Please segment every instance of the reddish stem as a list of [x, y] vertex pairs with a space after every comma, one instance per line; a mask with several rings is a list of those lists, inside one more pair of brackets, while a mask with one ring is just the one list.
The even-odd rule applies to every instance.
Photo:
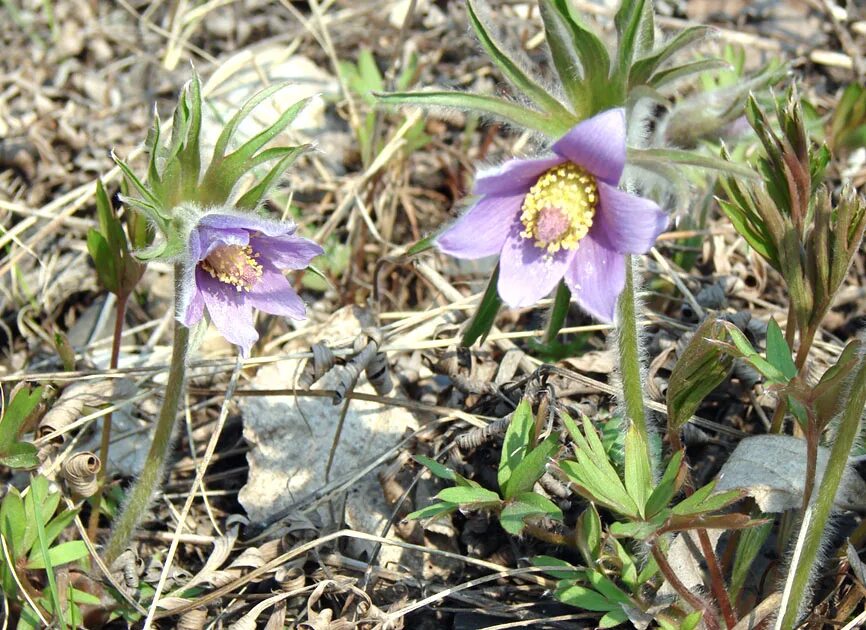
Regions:
[[737, 621], [725, 584], [724, 580], [713, 546], [705, 529], [698, 529], [697, 533], [710, 575], [711, 588], [727, 625], [727, 628], [732, 628], [736, 625]]
[[[107, 474], [107, 469], [112, 423], [112, 414], [108, 413], [103, 419], [103, 423], [99, 456], [101, 464], [99, 474], [99, 486], [91, 501], [92, 509], [88, 523], [87, 533], [90, 540], [95, 541], [99, 521], [101, 500]], [[129, 293], [119, 293], [116, 300], [116, 313], [112, 344], [112, 349], [109, 366], [112, 370], [118, 367], [124, 321]]]
[[694, 609], [702, 611], [703, 615], [703, 620], [707, 630], [721, 630], [719, 622], [716, 616], [716, 612], [710, 604], [690, 591], [680, 580], [657, 545], [658, 544], [652, 543], [652, 554], [661, 572], [665, 578], [683, 599]]

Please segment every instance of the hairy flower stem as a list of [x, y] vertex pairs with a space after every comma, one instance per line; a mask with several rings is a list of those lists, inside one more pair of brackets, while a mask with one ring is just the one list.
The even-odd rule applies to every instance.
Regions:
[[861, 419], [866, 402], [866, 356], [861, 356], [860, 364], [850, 381], [851, 390], [841, 415], [837, 433], [828, 460], [826, 469], [818, 487], [816, 501], [805, 512], [784, 592], [781, 610], [776, 626], [777, 630], [795, 627], [824, 537], [838, 487], [847, 464], [849, 453], [859, 432]]
[[633, 260], [632, 256], [625, 256], [625, 286], [618, 300], [618, 348], [619, 367], [623, 393], [624, 410], [630, 424], [636, 431], [646, 449], [646, 457], [652, 470], [656, 469], [649, 448], [650, 443], [643, 397], [643, 388], [640, 352], [640, 342], [637, 318], [637, 303], [635, 290]]
[[[108, 413], [104, 418], [103, 423], [99, 456], [101, 464], [98, 480], [99, 484], [96, 492], [91, 499], [92, 509], [88, 523], [87, 535], [90, 540], [94, 542], [97, 531], [100, 513], [100, 506], [107, 474], [110, 440], [112, 425], [112, 414]], [[117, 295], [116, 302], [115, 323], [113, 332], [112, 345], [109, 368], [113, 370], [118, 367], [119, 357], [121, 346], [123, 328], [129, 294], [122, 292]]]
[[[130, 491], [124, 508], [116, 522], [105, 551], [105, 562], [110, 565], [127, 547], [136, 528], [146, 512], [155, 488], [162, 476], [164, 464], [169, 451], [179, 403], [184, 389], [184, 381], [189, 338], [189, 329], [175, 321], [173, 348], [164, 401], [157, 422], [153, 439], [144, 468]], [[175, 275], [179, 280], [180, 270], [176, 269]]]

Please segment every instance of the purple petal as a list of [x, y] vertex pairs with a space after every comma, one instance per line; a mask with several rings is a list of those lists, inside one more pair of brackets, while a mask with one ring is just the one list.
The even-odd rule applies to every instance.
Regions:
[[511, 196], [498, 196], [492, 195], [483, 197], [479, 200], [436, 239], [437, 246], [442, 251], [458, 258], [475, 259], [498, 254], [501, 250], [510, 231], [519, 214], [525, 194], [521, 194]]
[[476, 195], [498, 195], [502, 196], [520, 193], [525, 195], [541, 174], [565, 161], [564, 157], [556, 156], [533, 160], [527, 159], [511, 159], [496, 169], [481, 172], [477, 174], [472, 193]]
[[202, 260], [201, 251], [201, 241], [199, 229], [196, 227], [191, 230], [188, 242], [187, 259], [186, 264], [188, 265], [188, 269], [192, 269], [198, 261]]
[[592, 233], [581, 240], [577, 251], [565, 276], [566, 281], [580, 307], [595, 318], [605, 322], [612, 322], [615, 316], [617, 299], [625, 284], [625, 259], [623, 254], [606, 247], [595, 239]]
[[626, 138], [625, 113], [622, 107], [605, 111], [579, 123], [553, 145], [553, 151], [585, 169], [597, 178], [614, 186], [618, 184], [624, 167], [626, 156]]
[[264, 263], [262, 276], [256, 284], [247, 295], [247, 301], [258, 309], [271, 314], [283, 316], [298, 320], [305, 319], [306, 313], [304, 303], [291, 286], [286, 278], [276, 268]]
[[235, 245], [246, 246], [250, 241], [249, 230], [238, 228], [218, 228], [199, 225], [197, 230], [199, 241], [199, 249], [198, 260], [204, 260], [216, 247], [227, 245]]
[[500, 258], [500, 273], [498, 283], [498, 293], [505, 303], [513, 307], [529, 306], [548, 295], [556, 286], [563, 277], [575, 254], [575, 250], [560, 250], [551, 257], [545, 249], [537, 247], [532, 239], [519, 236], [523, 226], [519, 221], [515, 221], [508, 236]]
[[305, 269], [314, 258], [324, 253], [323, 247], [306, 238], [290, 235], [277, 237], [254, 236], [250, 238], [250, 245], [255, 253], [260, 253], [264, 259], [279, 269]]
[[593, 237], [610, 249], [623, 253], [641, 254], [649, 250], [666, 227], [668, 222], [668, 217], [654, 201], [627, 193], [598, 181], [598, 186], [600, 201], [591, 232]]
[[252, 346], [259, 337], [254, 325], [252, 306], [247, 300], [247, 293], [238, 290], [233, 286], [217, 280], [201, 269], [196, 269], [196, 280], [211, 320], [223, 337], [230, 342], [240, 347], [242, 356], [247, 358]]
[[183, 325], [190, 327], [196, 324], [202, 319], [204, 306], [204, 300], [201, 292], [197, 285], [190, 290], [190, 294], [186, 301], [185, 305], [181, 301], [181, 307], [182, 311], [179, 319]]
[[225, 213], [213, 213], [204, 215], [199, 222], [199, 226], [210, 227], [221, 230], [228, 229], [241, 229], [260, 232], [268, 236], [280, 236], [294, 232], [296, 228], [295, 223], [274, 220], [250, 213], [229, 214]]

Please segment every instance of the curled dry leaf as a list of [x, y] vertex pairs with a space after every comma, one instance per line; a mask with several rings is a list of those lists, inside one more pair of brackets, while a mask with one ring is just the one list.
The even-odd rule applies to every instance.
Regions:
[[[807, 461], [805, 441], [792, 436], [778, 435], [760, 435], [743, 439], [722, 468], [716, 491], [742, 489], [755, 500], [763, 512], [774, 513], [801, 507], [805, 484]], [[835, 498], [836, 508], [860, 510], [866, 507], [866, 484], [856, 471], [848, 467], [844, 474]], [[819, 487], [825, 471], [830, 450], [819, 446], [815, 476], [815, 487]], [[811, 500], [814, 501], [818, 493], [813, 491]]]
[[97, 455], [89, 451], [77, 453], [68, 459], [63, 466], [62, 473], [73, 495], [87, 498], [95, 494], [99, 486], [97, 477], [101, 469], [101, 461]]
[[177, 626], [178, 630], [202, 630], [205, 626], [208, 616], [208, 612], [206, 608], [203, 607], [190, 610], [184, 613], [180, 618]]
[[304, 587], [306, 583], [306, 576], [301, 566], [284, 567], [279, 568], [275, 573], [274, 578], [282, 591], [287, 592], [295, 591]]
[[142, 560], [133, 549], [127, 549], [117, 557], [117, 559], [110, 565], [110, 570], [116, 581], [131, 590], [137, 589], [139, 585], [141, 576], [144, 571], [144, 564]]
[[[85, 407], [97, 407], [114, 403], [121, 399], [129, 398], [134, 394], [137, 388], [134, 382], [128, 379], [103, 379], [97, 380], [78, 381], [65, 388], [57, 401], [41, 420], [36, 433], [38, 439], [62, 430], [74, 422], [82, 415]], [[62, 442], [64, 438], [58, 435], [57, 441]]]
[[251, 608], [250, 611], [229, 627], [229, 630], [256, 630], [257, 626], [256, 621], [259, 615], [271, 606], [278, 606], [281, 602], [296, 593], [288, 592], [290, 593], [282, 593], [275, 595], [260, 602]]
[[219, 568], [228, 558], [237, 540], [240, 526], [237, 522], [228, 527], [226, 535], [215, 539], [213, 550], [201, 570], [196, 574], [185, 584], [178, 588], [175, 594], [182, 590], [186, 590], [205, 582], [219, 587], [231, 580], [223, 580]]
[[307, 362], [298, 380], [299, 387], [307, 389], [327, 374], [332, 374], [336, 380], [333, 404], [340, 404], [354, 387], [363, 371], [378, 395], [383, 396], [389, 393], [393, 388], [386, 354], [378, 351], [382, 341], [382, 333], [376, 329], [368, 329], [356, 337], [353, 348], [354, 356], [343, 364], [338, 364], [336, 357], [326, 344], [318, 343], [312, 346], [313, 360]]

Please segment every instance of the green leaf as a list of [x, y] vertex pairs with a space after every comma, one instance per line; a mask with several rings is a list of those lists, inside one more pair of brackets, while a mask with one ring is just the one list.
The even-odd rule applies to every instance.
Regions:
[[587, 579], [593, 588], [604, 596], [610, 601], [634, 607], [634, 603], [629, 595], [621, 589], [609, 578], [604, 573], [595, 570], [591, 570], [586, 572]]
[[748, 576], [749, 571], [773, 528], [773, 522], [769, 521], [765, 524], [755, 527], [746, 529], [740, 533], [736, 548], [733, 567], [731, 573], [729, 591], [732, 601], [736, 601], [738, 595], [742, 589]]
[[741, 206], [719, 199], [719, 205], [732, 223], [737, 232], [746, 239], [748, 243], [754, 250], [775, 267], [778, 267], [778, 255], [776, 249], [765, 230], [757, 227], [749, 218]]
[[384, 83], [373, 53], [370, 49], [364, 48], [359, 52], [357, 68], [359, 76], [363, 82], [363, 90], [358, 93], [362, 95], [372, 91], [380, 91], [384, 89]]
[[16, 389], [11, 401], [6, 405], [3, 414], [0, 418], [0, 453], [4, 452], [8, 447], [17, 442], [24, 423], [40, 402], [42, 393], [42, 387], [37, 387], [32, 390], [26, 385]]
[[459, 506], [458, 504], [445, 502], [440, 502], [425, 507], [411, 513], [405, 517], [409, 520], [418, 520], [434, 518], [456, 510]]
[[783, 373], [757, 353], [743, 333], [732, 323], [726, 322], [725, 325], [736, 349], [735, 354], [742, 357], [748, 362], [771, 382], [776, 383], [786, 383], [790, 380]]
[[648, 446], [635, 426], [631, 425], [625, 435], [625, 460], [624, 473], [626, 490], [636, 505], [640, 516], [643, 516], [648, 497], [652, 491], [652, 475]]
[[737, 501], [743, 497], [743, 490], [733, 490], [725, 491], [713, 494], [717, 482], [713, 481], [694, 492], [694, 493], [672, 508], [673, 514], [681, 516], [705, 513], [719, 510]]
[[715, 342], [725, 339], [727, 335], [726, 329], [722, 321], [708, 318], [697, 329], [680, 356], [672, 371], [666, 396], [669, 432], [678, 432], [691, 418], [705, 398], [728, 377], [733, 366], [733, 358]]
[[478, 306], [469, 324], [462, 335], [461, 346], [468, 347], [475, 343], [480, 337], [483, 341], [489, 333], [493, 326], [497, 315], [502, 304], [501, 298], [499, 297], [497, 285], [499, 276], [499, 266], [497, 263]]
[[531, 517], [547, 516], [562, 521], [563, 515], [560, 509], [547, 498], [531, 492], [527, 492], [517, 496], [503, 508], [499, 516], [500, 522], [504, 530], [516, 536], [523, 530], [525, 519]]
[[396, 90], [404, 91], [407, 89], [417, 80], [419, 61], [419, 57], [417, 53], [412, 51], [405, 63], [395, 83]]
[[569, 0], [547, 0], [555, 9], [557, 14], [562, 17], [569, 32], [569, 44], [573, 46], [579, 56], [586, 81], [591, 86], [596, 87], [602, 82], [606, 83], [610, 72], [610, 58], [607, 47], [603, 41], [582, 18], [581, 14], [576, 11]]
[[[75, 357], [75, 352], [67, 335], [61, 331], [55, 331], [54, 336], [54, 345], [65, 371], [75, 371], [76, 358]], [[0, 422], [1, 427], [3, 422]]]
[[[596, 490], [613, 502], [611, 506], [622, 514], [637, 516], [638, 512], [637, 506], [631, 498], [610, 461], [607, 453], [592, 423], [587, 416], [583, 416], [583, 431], [584, 441], [575, 439], [579, 446], [576, 454], [586, 476], [580, 475], [584, 480], [590, 482]], [[575, 428], [573, 422], [564, 415], [563, 421], [570, 432], [569, 423]], [[575, 467], [571, 467], [572, 473], [576, 472]], [[569, 462], [561, 462], [562, 465]]]
[[678, 487], [686, 472], [686, 468], [683, 461], [684, 455], [684, 450], [680, 450], [673, 454], [668, 464], [662, 477], [650, 495], [646, 503], [645, 513], [648, 518], [650, 518], [666, 507], [670, 502], [677, 491]]
[[598, 628], [603, 629], [618, 626], [629, 621], [628, 615], [623, 608], [614, 609], [607, 613], [600, 619]]
[[74, 520], [78, 510], [64, 510], [48, 522], [45, 526], [45, 537], [47, 545], [51, 545]]
[[[266, 196], [271, 189], [277, 182], [278, 178], [296, 161], [299, 156], [309, 149], [312, 145], [304, 145], [296, 147], [291, 147], [285, 154], [256, 185], [244, 194], [235, 205], [240, 209], [253, 210], [257, 208], [262, 202], [266, 200]], [[255, 162], [261, 157], [261, 153], [252, 160]]]
[[564, 588], [557, 588], [555, 595], [558, 600], [564, 603], [586, 611], [605, 612], [616, 610], [620, 608], [618, 604], [609, 601], [604, 596], [597, 592], [579, 585], [571, 585]]
[[546, 114], [529, 109], [503, 99], [479, 94], [445, 91], [431, 91], [418, 92], [395, 92], [386, 94], [378, 93], [374, 94], [381, 105], [405, 105], [429, 108], [455, 109], [479, 113], [516, 126], [537, 131], [551, 138], [558, 138], [571, 129], [569, 125], [550, 118]]
[[613, 547], [622, 566], [620, 573], [620, 577], [623, 583], [633, 591], [637, 590], [638, 582], [638, 577], [637, 568], [634, 560], [626, 549], [616, 538], [612, 538], [610, 542]]
[[147, 186], [146, 187], [125, 162], [119, 159], [116, 155], [112, 153], [112, 157], [125, 176], [128, 184], [132, 186], [141, 199], [129, 198], [124, 199], [126, 204], [132, 205], [142, 212], [164, 232], [166, 231], [170, 218], [166, 216], [162, 200], [156, 197]]
[[645, 163], [659, 162], [691, 166], [750, 180], [759, 180], [759, 176], [749, 165], [743, 165], [718, 157], [685, 150], [669, 148], [650, 148], [644, 149], [628, 148], [627, 153], [629, 162], [639, 166]]
[[531, 490], [536, 481], [544, 474], [547, 463], [560, 448], [559, 434], [551, 434], [543, 442], [529, 452], [522, 461], [517, 464], [505, 485], [502, 489], [504, 498], [508, 499], [520, 494]]
[[577, 118], [570, 112], [557, 100], [525, 73], [505, 52], [489, 34], [485, 25], [479, 17], [474, 0], [468, 0], [467, 7], [470, 22], [478, 37], [482, 47], [506, 78], [522, 93], [553, 118], [562, 122], [569, 128], [578, 122]]
[[[49, 480], [41, 475], [31, 478], [30, 491], [24, 499], [24, 509], [28, 517], [23, 535], [22, 549], [26, 551], [30, 549], [47, 522], [51, 519], [56, 511], [60, 501], [60, 492], [49, 492]], [[31, 517], [35, 511], [38, 518]]]
[[619, 76], [624, 80], [629, 76], [629, 70], [635, 58], [640, 57], [652, 49], [654, 42], [654, 14], [651, 0], [625, 0], [621, 4], [619, 9], [615, 15], [614, 21], [618, 37], [617, 63]]
[[255, 94], [248, 100], [241, 107], [223, 128], [215, 144], [213, 155], [213, 160], [220, 160], [224, 158], [229, 145], [237, 129], [242, 121], [260, 104], [277, 92], [291, 86], [292, 82], [282, 82], [265, 88]]
[[470, 505], [475, 506], [496, 504], [500, 503], [500, 498], [498, 494], [492, 491], [478, 487], [458, 486], [444, 489], [435, 496], [442, 501], [448, 503], [463, 505]]
[[651, 54], [636, 61], [631, 67], [629, 73], [629, 87], [646, 84], [659, 68], [676, 54], [685, 48], [702, 39], [711, 31], [710, 27], [700, 25], [687, 27]]
[[687, 77], [697, 74], [703, 75], [715, 70], [726, 69], [730, 67], [726, 61], [719, 59], [709, 58], [711, 59], [701, 59], [694, 61], [681, 64], [655, 73], [648, 82], [648, 85], [653, 88], [658, 89]]
[[100, 283], [110, 292], [115, 294], [119, 291], [118, 272], [116, 260], [105, 237], [95, 229], [91, 228], [87, 234], [87, 245], [88, 251], [94, 263]]
[[202, 102], [200, 77], [193, 68], [193, 76], [188, 85], [189, 119], [182, 150], [179, 154], [181, 188], [184, 198], [189, 198], [194, 196], [198, 187], [201, 173], [201, 157], [200, 140], [202, 117]]
[[601, 110], [593, 102], [600, 94], [601, 88], [607, 84], [610, 67], [610, 61], [607, 49], [601, 40], [580, 18], [573, 10], [568, 0], [540, 0], [539, 6], [542, 19], [544, 23], [546, 38], [559, 78], [573, 106], [581, 118], [586, 118]]
[[504, 494], [509, 481], [514, 471], [534, 444], [535, 438], [535, 420], [528, 400], [523, 398], [513, 413], [507, 430], [504, 439], [498, 472], [498, 483]]
[[[80, 540], [74, 540], [58, 544], [47, 551], [48, 553], [49, 562], [52, 567], [74, 562], [88, 556], [88, 550], [86, 544]], [[41, 550], [37, 549], [30, 556], [27, 565], [27, 569], [44, 569], [48, 566], [45, 561]]]
[[702, 619], [702, 611], [694, 611], [687, 615], [680, 624], [679, 630], [694, 630], [699, 627], [699, 625]]
[[630, 538], [641, 541], [646, 540], [655, 535], [662, 526], [663, 522], [658, 522], [654, 519], [652, 522], [640, 521], [631, 521], [627, 522], [621, 521], [617, 521], [611, 524], [610, 529], [610, 534], [618, 538]]
[[575, 535], [578, 548], [587, 566], [594, 566], [600, 555], [602, 544], [602, 526], [599, 514], [593, 505], [591, 503], [581, 514], [578, 518], [575, 527]]
[[797, 376], [798, 370], [791, 356], [791, 351], [779, 326], [772, 316], [768, 322], [766, 345], [767, 344], [767, 360], [784, 375], [789, 380]]
[[24, 536], [28, 520], [25, 513], [24, 504], [19, 492], [16, 488], [10, 486], [0, 505], [0, 531], [10, 547], [10, 552], [14, 560], [28, 553], [29, 549], [23, 548]]
[[834, 418], [841, 410], [846, 398], [842, 393], [846, 385], [846, 377], [857, 364], [861, 343], [857, 338], [848, 342], [834, 365], [827, 369], [820, 379], [818, 385], [813, 389], [815, 414], [820, 423], [824, 425]]
[[438, 231], [425, 237], [415, 243], [407, 249], [407, 256], [414, 256], [430, 249], [434, 247], [437, 239], [440, 233]]
[[545, 571], [546, 574], [561, 580], [572, 579], [576, 579], [582, 572], [566, 561], [552, 556], [544, 555], [534, 556], [530, 561], [534, 567], [561, 567], [563, 570], [549, 570]]
[[[29, 503], [28, 517], [32, 520], [38, 542], [38, 547], [30, 553], [27, 568], [45, 568], [48, 585], [48, 591], [52, 610], [58, 613], [63, 610], [54, 572], [54, 566], [67, 563], [65, 558], [73, 553], [72, 548], [76, 544], [83, 548], [83, 557], [89, 553], [83, 541], [73, 541], [59, 545], [53, 549], [49, 549], [44, 530], [44, 525], [46, 521], [55, 510], [60, 497], [58, 492], [48, 494], [48, 480], [40, 475], [31, 479], [30, 492], [25, 500], [25, 511]], [[61, 614], [57, 614], [60, 630], [66, 630], [65, 617]], [[34, 557], [41, 559], [34, 562]], [[55, 496], [58, 502], [52, 501]], [[50, 508], [49, 512], [46, 506]]]
[[87, 592], [74, 588], [70, 588], [70, 600], [76, 604], [94, 606], [99, 606], [102, 604], [102, 600], [98, 597]]
[[28, 442], [17, 442], [6, 448], [0, 455], [0, 464], [15, 469], [33, 469], [38, 467], [41, 463], [37, 455], [38, 449], [36, 446]]
[[422, 455], [414, 455], [413, 458], [420, 463], [429, 469], [435, 476], [448, 481], [455, 481], [456, 477], [456, 473], [450, 469], [433, 459]]
[[214, 158], [203, 178], [199, 195], [199, 200], [203, 205], [218, 204], [224, 203], [236, 183], [244, 173], [255, 165], [255, 153], [279, 134], [290, 124], [308, 103], [310, 99], [302, 99], [292, 105], [271, 125], [257, 134], [231, 153], [223, 157], [218, 158], [215, 150]]

